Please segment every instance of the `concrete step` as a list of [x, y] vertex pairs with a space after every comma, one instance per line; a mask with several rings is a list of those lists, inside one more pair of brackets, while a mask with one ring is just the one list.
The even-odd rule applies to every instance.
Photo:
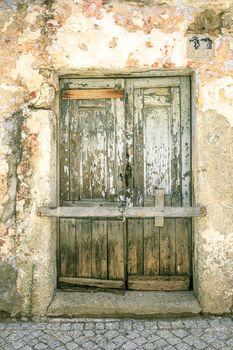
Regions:
[[111, 317], [140, 318], [167, 317], [190, 316], [198, 315], [201, 311], [200, 307], [193, 291], [152, 292], [127, 291], [124, 295], [115, 294], [104, 292], [69, 292], [57, 291], [55, 296], [50, 306], [49, 306], [47, 315], [51, 317]]

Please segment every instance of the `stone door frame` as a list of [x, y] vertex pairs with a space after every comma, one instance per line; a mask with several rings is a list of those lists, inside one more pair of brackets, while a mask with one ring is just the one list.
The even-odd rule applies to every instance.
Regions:
[[[55, 182], [50, 181], [50, 193], [53, 193], [49, 201], [42, 203], [40, 201], [40, 205], [45, 206], [57, 206], [59, 200], [58, 196], [59, 186], [58, 172], [59, 162], [57, 161], [58, 143], [59, 141], [57, 136], [58, 128], [58, 123], [60, 115], [60, 104], [59, 78], [103, 78], [107, 77], [116, 78], [124, 77], [129, 78], [141, 77], [141, 78], [185, 76], [189, 76], [191, 80], [191, 113], [192, 127], [191, 125], [192, 139], [191, 141], [192, 155], [191, 165], [192, 169], [192, 197], [193, 207], [197, 204], [195, 201], [195, 187], [196, 182], [195, 175], [195, 151], [196, 147], [195, 136], [195, 104], [196, 74], [195, 70], [184, 69], [172, 70], [119, 70], [115, 71], [109, 70], [85, 71], [87, 70], [63, 71], [58, 72], [51, 70], [46, 70], [44, 71], [48, 71], [52, 77], [54, 87], [56, 91], [56, 95], [50, 106], [46, 108], [51, 110], [54, 115], [53, 125], [50, 124], [51, 129], [50, 131], [51, 135], [55, 133], [55, 139], [51, 148], [52, 158], [56, 164], [51, 170], [51, 179], [57, 178]], [[193, 245], [192, 249], [193, 253], [192, 263], [193, 277], [193, 288], [194, 292], [198, 290], [195, 266], [195, 223], [196, 219], [193, 219], [193, 230], [192, 228]], [[54, 234], [54, 230], [57, 225], [57, 219], [53, 218], [43, 218], [44, 224], [50, 227], [49, 231], [52, 237]], [[50, 298], [53, 299], [53, 291], [57, 289], [57, 275], [56, 271], [57, 261], [56, 262], [56, 266], [53, 266], [54, 275], [50, 290], [51, 294]], [[59, 250], [57, 237], [56, 236], [56, 252], [52, 255], [57, 257], [57, 250]]]

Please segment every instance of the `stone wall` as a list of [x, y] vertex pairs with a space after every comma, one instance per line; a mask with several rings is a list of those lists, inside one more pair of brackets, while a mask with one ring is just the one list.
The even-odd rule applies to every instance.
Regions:
[[[58, 76], [64, 74], [105, 74], [112, 71], [124, 72], [149, 70], [160, 71], [187, 70], [193, 74], [193, 111], [194, 159], [193, 170], [195, 202], [207, 206], [208, 217], [195, 220], [194, 231], [194, 266], [195, 274], [194, 287], [203, 311], [207, 313], [226, 313], [232, 311], [233, 293], [233, 132], [233, 1], [225, 0], [208, 1], [202, 0], [151, 0], [145, 1], [63, 0], [55, 1], [49, 0], [21, 1], [1, 0], [0, 7], [1, 44], [0, 49], [0, 138], [0, 258], [0, 309], [3, 313], [28, 315], [33, 314], [44, 316], [56, 287], [56, 233], [54, 219], [36, 217], [36, 207], [43, 205], [56, 205], [56, 125], [58, 117]], [[211, 49], [206, 49], [209, 42]], [[7, 292], [10, 297], [6, 299]]]

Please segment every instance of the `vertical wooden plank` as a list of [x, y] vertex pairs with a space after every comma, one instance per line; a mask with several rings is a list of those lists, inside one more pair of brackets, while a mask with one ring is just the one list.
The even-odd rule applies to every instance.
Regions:
[[174, 275], [175, 273], [175, 225], [175, 221], [167, 218], [165, 218], [164, 221], [164, 226], [160, 228], [160, 275]]
[[108, 278], [110, 279], [123, 280], [125, 275], [124, 270], [124, 223], [121, 221], [112, 220], [108, 220]]
[[116, 155], [116, 115], [115, 100], [111, 99], [105, 101], [106, 105], [106, 176], [107, 186], [106, 196], [108, 200], [115, 200], [117, 193], [117, 188]]
[[80, 140], [80, 135], [79, 114], [78, 101], [70, 101], [70, 201], [76, 201], [80, 199], [80, 147], [81, 149]]
[[190, 206], [192, 197], [191, 196], [191, 137], [191, 110], [190, 87], [190, 77], [180, 77], [181, 87], [181, 135], [182, 157], [182, 206]]
[[[180, 105], [179, 88], [171, 88], [171, 101], [172, 99], [169, 127], [169, 146], [171, 163], [169, 175], [170, 179], [171, 187], [171, 201], [170, 205], [175, 206], [180, 206], [181, 202], [181, 161], [180, 138]], [[170, 219], [168, 218], [164, 220], [164, 227], [160, 229], [160, 275], [171, 275], [175, 274], [176, 270], [176, 219]]]
[[144, 271], [144, 249], [143, 245], [144, 241], [143, 234], [143, 229], [144, 225], [143, 223], [143, 219], [128, 219], [128, 255], [128, 274], [135, 274], [142, 275]]
[[75, 239], [76, 241], [75, 234], [75, 219], [60, 219], [60, 260], [61, 272], [61, 276], [66, 277], [75, 277], [76, 275], [76, 258]]
[[[166, 194], [170, 193], [171, 180], [170, 175], [171, 166], [170, 161], [171, 156], [170, 147], [170, 106], [169, 106], [171, 98], [170, 93], [170, 89], [166, 89], [166, 96], [160, 96], [159, 93], [162, 88], [155, 91], [149, 89], [145, 89], [144, 94], [144, 108], [143, 112], [144, 118], [144, 141], [145, 145], [144, 160], [145, 175], [144, 184], [144, 193], [146, 199], [152, 198], [154, 195], [154, 188], [163, 188]], [[156, 100], [161, 104], [159, 105], [151, 103], [151, 99]]]
[[115, 101], [114, 99], [115, 111], [115, 117], [116, 123], [115, 127], [116, 131], [116, 165], [117, 189], [118, 201], [124, 201], [126, 196], [125, 176], [126, 166], [126, 148], [125, 125], [125, 116], [124, 101], [120, 99], [116, 99]]
[[[164, 219], [164, 226], [160, 228], [160, 275], [174, 275], [175, 273], [175, 235], [176, 231], [175, 223], [175, 219], [165, 218]], [[169, 196], [165, 196], [165, 207], [167, 206], [171, 206], [171, 197]]]
[[128, 206], [133, 206], [133, 195], [134, 191], [133, 178], [133, 171], [134, 151], [133, 142], [134, 144], [133, 136], [133, 132], [134, 110], [134, 98], [133, 79], [128, 79], [125, 84], [126, 88], [125, 89], [125, 125], [126, 131], [125, 129], [126, 139], [126, 155], [125, 178], [125, 183], [126, 189], [125, 194], [126, 198], [126, 202]]
[[144, 130], [143, 123], [144, 125], [143, 118], [143, 89], [135, 89], [134, 92], [134, 205], [139, 206], [143, 205], [144, 201]]
[[144, 274], [147, 275], [158, 275], [159, 273], [159, 227], [155, 227], [154, 223], [154, 219], [144, 219]]
[[[83, 199], [90, 199], [105, 198], [107, 190], [107, 171], [106, 138], [107, 138], [106, 131], [107, 126], [106, 123], [106, 108], [95, 108], [94, 103], [93, 106], [82, 108], [80, 106], [80, 120], [82, 123], [81, 127], [82, 131], [82, 182], [83, 186], [82, 193]], [[104, 105], [105, 101], [103, 101]]]
[[107, 221], [105, 220], [93, 220], [92, 223], [92, 256], [91, 260], [92, 264], [92, 271], [91, 276], [95, 278], [107, 278]]
[[[143, 89], [134, 89], [133, 96], [133, 106], [131, 106], [133, 115], [133, 162], [133, 206], [143, 206], [144, 202], [144, 132], [143, 109]], [[143, 219], [129, 219], [128, 222], [128, 247], [127, 251], [128, 261], [128, 274], [135, 274], [142, 275], [144, 272], [144, 231], [143, 233], [144, 224]]]
[[60, 196], [61, 204], [65, 201], [69, 200], [70, 175], [70, 102], [68, 101], [62, 101], [61, 108], [60, 132], [60, 157], [61, 155], [60, 164]]
[[180, 219], [176, 219], [176, 274], [179, 275], [186, 275], [190, 274], [190, 246], [191, 224], [191, 219], [189, 218], [182, 218], [184, 219], [178, 218]]
[[172, 101], [171, 108], [171, 133], [170, 137], [171, 143], [170, 142], [171, 152], [171, 174], [170, 172], [171, 180], [171, 188], [172, 202], [172, 206], [181, 206], [181, 142], [180, 135], [181, 137], [180, 128], [180, 93], [179, 88], [171, 88], [171, 97]]
[[91, 277], [91, 269], [92, 265], [91, 260], [91, 220], [85, 219], [80, 219], [82, 220], [77, 219], [76, 222], [76, 248], [78, 257], [77, 274], [80, 277]]
[[[155, 189], [155, 207], [163, 208], [164, 206], [164, 190], [162, 189]], [[163, 227], [164, 223], [164, 218], [162, 217], [155, 217], [155, 226], [162, 227]]]

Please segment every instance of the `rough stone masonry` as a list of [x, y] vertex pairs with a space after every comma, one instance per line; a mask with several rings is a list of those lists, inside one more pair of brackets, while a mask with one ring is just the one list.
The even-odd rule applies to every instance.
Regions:
[[[194, 144], [193, 155], [194, 203], [207, 206], [207, 218], [196, 219], [194, 223], [194, 288], [203, 312], [219, 314], [232, 312], [233, 292], [233, 91], [233, 0], [197, 1], [185, 0], [112, 1], [98, 0], [33, 0], [0, 0], [0, 7], [0, 97], [0, 217], [0, 311], [7, 315], [45, 315], [56, 288], [56, 253], [55, 220], [48, 218], [39, 218], [36, 214], [36, 207], [56, 205], [56, 128], [58, 116], [58, 77], [63, 74], [93, 74], [100, 75], [107, 72], [158, 71], [188, 70], [193, 75], [193, 128]], [[191, 54], [194, 49], [199, 51], [198, 55]]]

